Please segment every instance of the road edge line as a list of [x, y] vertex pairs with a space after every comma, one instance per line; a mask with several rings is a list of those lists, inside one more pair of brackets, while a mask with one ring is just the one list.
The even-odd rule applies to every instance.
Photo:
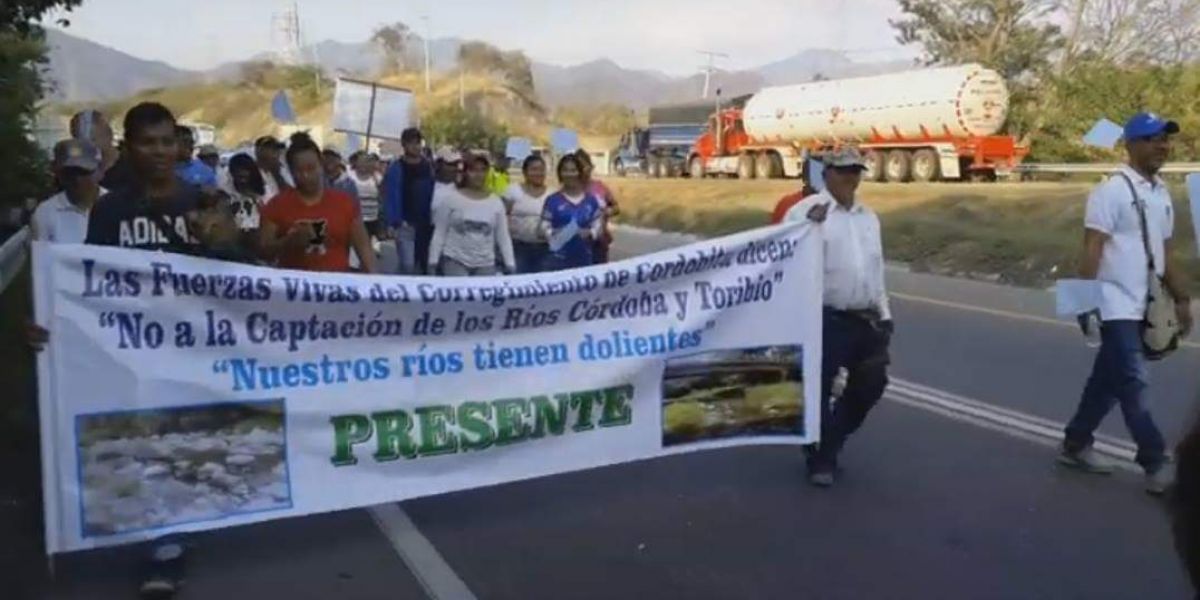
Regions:
[[477, 600], [473, 593], [432, 544], [419, 530], [411, 519], [398, 503], [387, 503], [367, 508], [373, 520], [431, 600]]

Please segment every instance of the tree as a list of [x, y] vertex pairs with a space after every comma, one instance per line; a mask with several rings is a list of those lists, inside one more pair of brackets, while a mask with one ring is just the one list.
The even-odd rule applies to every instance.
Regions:
[[1087, 61], [1116, 64], [1178, 64], [1200, 58], [1200, 0], [1064, 0], [1060, 8], [1070, 16], [1070, 26], [1060, 72], [1066, 72], [1081, 62]]
[[39, 23], [44, 14], [55, 8], [71, 9], [79, 4], [81, 0], [4, 0], [0, 5], [0, 86], [4, 91], [0, 95], [0, 203], [11, 205], [44, 194], [48, 181], [44, 154], [33, 141], [31, 129], [36, 119], [38, 105], [46, 90], [42, 72], [46, 59], [44, 35]]
[[408, 68], [406, 59], [409, 39], [412, 34], [411, 29], [405, 24], [401, 22], [396, 23], [378, 28], [371, 37], [371, 41], [384, 53], [387, 69], [393, 72], [400, 72]]
[[997, 71], [1011, 83], [1025, 79], [1049, 67], [1052, 56], [1063, 47], [1061, 28], [1047, 19], [1058, 7], [1058, 3], [1047, 0], [900, 0], [900, 6], [907, 18], [889, 21], [898, 32], [897, 41], [905, 45], [918, 44], [925, 50], [925, 63], [930, 65], [978, 62]]
[[470, 71], [490, 72], [500, 74], [511, 89], [532, 102], [535, 95], [535, 89], [531, 62], [522, 51], [504, 51], [484, 42], [473, 41], [465, 43], [460, 47], [458, 59], [460, 68]]
[[468, 111], [456, 105], [444, 105], [434, 110], [422, 119], [422, 131], [436, 145], [448, 144], [460, 148], [483, 148], [495, 153], [504, 151], [509, 134], [506, 127], [472, 111]]

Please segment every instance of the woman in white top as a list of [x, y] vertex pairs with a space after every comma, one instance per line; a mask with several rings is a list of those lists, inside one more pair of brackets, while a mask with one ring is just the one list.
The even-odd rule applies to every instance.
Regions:
[[541, 271], [548, 251], [548, 244], [542, 233], [541, 220], [545, 201], [551, 191], [546, 187], [547, 166], [545, 160], [539, 155], [530, 155], [522, 164], [524, 183], [512, 183], [505, 192], [503, 198], [507, 207], [517, 269], [518, 273], [535, 273]]
[[352, 168], [350, 175], [358, 191], [360, 203], [360, 211], [364, 224], [371, 235], [376, 238], [384, 238], [384, 230], [379, 215], [379, 190], [381, 178], [378, 172], [377, 161], [368, 153], [359, 150], [350, 158]]
[[515, 272], [515, 262], [505, 206], [501, 199], [486, 189], [486, 177], [490, 166], [488, 158], [482, 155], [466, 156], [463, 182], [456, 193], [446, 194], [433, 214], [434, 233], [429, 252], [429, 268], [432, 273], [435, 266], [440, 266], [442, 274], [448, 276], [487, 276], [496, 274], [497, 248], [507, 272]]

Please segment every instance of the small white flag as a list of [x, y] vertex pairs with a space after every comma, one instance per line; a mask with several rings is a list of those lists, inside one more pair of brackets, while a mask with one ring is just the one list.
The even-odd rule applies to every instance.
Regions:
[[1095, 280], [1063, 279], [1057, 281], [1055, 286], [1056, 298], [1056, 313], [1061, 318], [1074, 318], [1079, 315], [1098, 308], [1100, 299], [1100, 283]]

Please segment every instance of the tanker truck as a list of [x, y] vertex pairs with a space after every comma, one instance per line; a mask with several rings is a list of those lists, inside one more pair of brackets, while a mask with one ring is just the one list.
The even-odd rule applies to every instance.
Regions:
[[708, 120], [706, 131], [698, 138], [688, 155], [688, 173], [695, 178], [721, 175], [752, 178], [800, 177], [808, 155], [844, 145], [858, 146], [869, 165], [863, 179], [894, 182], [952, 180], [991, 180], [1010, 173], [1029, 151], [1010, 136], [997, 135], [1007, 116], [1008, 92], [1003, 78], [996, 72], [976, 64], [886, 74], [882, 75], [771, 87], [720, 108]]

